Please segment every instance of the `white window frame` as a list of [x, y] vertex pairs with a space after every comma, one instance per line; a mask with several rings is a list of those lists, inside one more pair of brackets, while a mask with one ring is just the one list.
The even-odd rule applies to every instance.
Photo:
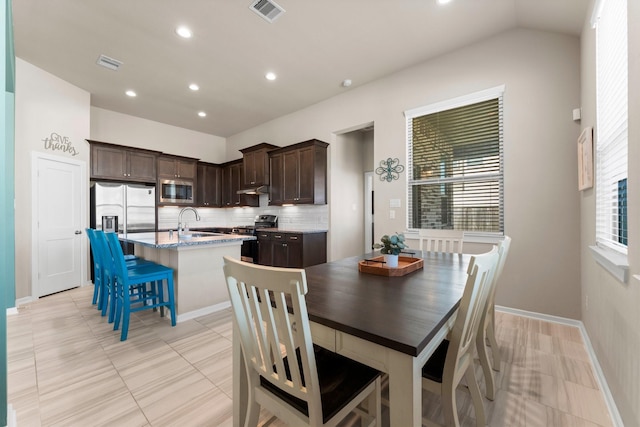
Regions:
[[[407, 175], [407, 201], [411, 200], [412, 195], [413, 175], [413, 162], [411, 146], [412, 136], [410, 130], [410, 121], [414, 118], [460, 107], [493, 99], [499, 98], [504, 99], [505, 85], [501, 85], [495, 87], [447, 100], [405, 111], [404, 114], [406, 121], [406, 143], [408, 172]], [[501, 220], [502, 230], [499, 232], [483, 232], [465, 231], [465, 241], [476, 242], [498, 242], [504, 235], [504, 208], [505, 204], [504, 193], [504, 162], [503, 147], [501, 147], [500, 169], [501, 203]], [[419, 229], [409, 227], [409, 209], [407, 209], [405, 221], [407, 226], [408, 235], [418, 234]]]
[[[597, 118], [595, 151], [596, 201], [596, 245], [590, 247], [595, 260], [625, 284], [628, 279], [628, 270], [627, 245], [617, 242], [613, 237], [617, 228], [618, 195], [614, 188], [619, 180], [628, 178], [628, 103], [628, 33], [626, 13], [628, 0], [623, 0], [624, 4], [612, 4], [614, 0], [597, 0], [594, 5], [591, 21], [592, 27], [596, 29], [596, 114]], [[616, 22], [607, 27], [597, 29], [599, 22], [607, 23], [606, 7], [620, 7], [616, 12], [624, 15], [620, 20], [624, 22], [624, 26]], [[621, 54], [623, 58], [602, 57], [601, 51], [607, 55], [613, 52]], [[617, 98], [607, 100], [602, 94], [618, 93]], [[605, 49], [602, 48], [602, 40], [609, 40]], [[622, 36], [627, 43], [619, 43]], [[616, 75], [620, 70], [624, 71], [624, 75]], [[628, 224], [628, 213], [626, 223]]]

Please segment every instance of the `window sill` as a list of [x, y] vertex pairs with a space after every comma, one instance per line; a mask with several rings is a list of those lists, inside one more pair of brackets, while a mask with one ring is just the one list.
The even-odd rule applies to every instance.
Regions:
[[592, 255], [598, 264], [599, 264], [608, 271], [619, 281], [623, 283], [627, 283], [629, 266], [627, 256], [595, 246], [589, 246]]
[[[500, 243], [504, 238], [504, 234], [494, 233], [465, 232], [464, 234], [463, 243], [478, 243], [496, 245]], [[405, 230], [403, 234], [404, 234], [407, 239], [420, 239], [419, 231], [414, 230]]]

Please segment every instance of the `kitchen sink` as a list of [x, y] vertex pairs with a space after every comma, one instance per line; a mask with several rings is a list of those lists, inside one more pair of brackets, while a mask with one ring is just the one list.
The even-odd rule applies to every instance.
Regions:
[[195, 238], [210, 237], [218, 236], [222, 236], [226, 235], [222, 233], [204, 232], [188, 232], [186, 233], [180, 234], [179, 237], [184, 239]]

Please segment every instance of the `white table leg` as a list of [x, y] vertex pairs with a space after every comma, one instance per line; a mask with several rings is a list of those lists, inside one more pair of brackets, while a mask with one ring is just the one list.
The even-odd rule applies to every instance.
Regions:
[[422, 418], [422, 407], [421, 366], [416, 358], [410, 356], [399, 352], [389, 351], [389, 388], [390, 422], [390, 426], [409, 426], [420, 427]]

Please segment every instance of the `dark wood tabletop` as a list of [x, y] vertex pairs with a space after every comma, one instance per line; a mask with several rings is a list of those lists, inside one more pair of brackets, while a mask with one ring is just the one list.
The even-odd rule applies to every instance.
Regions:
[[305, 268], [309, 290], [306, 299], [310, 320], [337, 330], [416, 357], [457, 309], [466, 281], [466, 273], [471, 255], [424, 253], [424, 268], [400, 277], [388, 277], [358, 272], [358, 261], [374, 255], [354, 257]]

